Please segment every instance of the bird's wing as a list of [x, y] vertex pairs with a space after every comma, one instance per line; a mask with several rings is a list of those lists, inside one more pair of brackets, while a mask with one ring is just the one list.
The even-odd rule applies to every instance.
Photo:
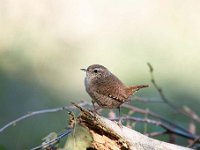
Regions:
[[97, 82], [96, 87], [96, 92], [103, 95], [107, 96], [119, 102], [123, 102], [128, 98], [125, 90], [125, 86], [123, 84], [117, 77], [113, 76], [109, 76], [103, 79], [99, 79]]

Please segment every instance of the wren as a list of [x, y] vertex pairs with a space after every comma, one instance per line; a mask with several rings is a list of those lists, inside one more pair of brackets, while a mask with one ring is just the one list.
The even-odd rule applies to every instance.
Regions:
[[110, 109], [114, 108], [118, 108], [119, 110], [119, 122], [120, 120], [120, 105], [129, 100], [131, 96], [139, 90], [139, 89], [148, 87], [148, 85], [144, 85], [128, 86], [124, 85], [120, 80], [105, 67], [101, 65], [97, 64], [92, 64], [94, 65], [90, 65], [87, 69], [81, 69], [81, 70], [86, 72], [85, 82], [85, 86], [87, 93], [91, 96], [94, 109], [94, 112], [96, 112], [95, 103], [96, 103], [102, 108], [110, 108]]

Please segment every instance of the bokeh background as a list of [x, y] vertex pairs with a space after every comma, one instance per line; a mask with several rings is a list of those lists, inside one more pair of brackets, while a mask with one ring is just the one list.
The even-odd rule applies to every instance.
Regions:
[[[187, 0], [180, 1], [176, 0], [161, 1], [157, 0], [132, 0], [120, 1], [112, 0], [108, 1], [104, 0], [99, 1], [85, 0], [59, 0], [55, 1], [51, 0], [0, 0], [0, 127], [22, 115], [32, 111], [43, 109], [47, 109], [67, 105], [71, 102], [77, 102], [81, 100], [90, 101], [89, 97], [85, 91], [83, 82], [85, 74], [79, 70], [92, 64], [97, 63], [104, 65], [120, 78], [127, 85], [145, 83], [150, 84], [150, 77], [148, 68], [145, 62], [149, 62], [154, 66], [156, 79], [163, 89], [169, 100], [180, 106], [187, 105], [198, 114], [200, 114], [200, 82], [199, 84], [200, 70], [199, 66], [200, 60], [200, 1], [196, 0], [191, 1]], [[40, 115], [23, 121], [1, 133], [0, 134], [0, 149], [27, 149], [32, 148], [40, 144], [42, 138], [52, 131], [59, 132], [63, 130], [67, 125], [67, 112], [59, 112], [59, 113]], [[152, 104], [136, 103], [138, 107], [148, 108], [162, 115], [176, 123], [188, 128], [189, 119], [175, 114], [166, 104]], [[137, 95], [148, 98], [161, 100], [155, 89], [151, 87], [138, 93]], [[177, 143], [181, 145], [188, 145], [185, 141], [180, 139]], [[142, 131], [143, 127], [138, 126], [138, 130]], [[198, 125], [197, 132], [200, 132]]]

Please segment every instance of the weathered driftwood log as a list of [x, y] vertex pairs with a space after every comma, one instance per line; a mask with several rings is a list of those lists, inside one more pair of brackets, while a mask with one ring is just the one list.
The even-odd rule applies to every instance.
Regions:
[[108, 119], [94, 114], [86, 109], [83, 108], [76, 105], [80, 110], [81, 111], [79, 116], [77, 119], [78, 127], [74, 129], [74, 133], [69, 137], [67, 142], [65, 148], [73, 150], [76, 149], [86, 149], [109, 150], [161, 150], [189, 150], [189, 148], [184, 147], [168, 143], [150, 138], [138, 132], [124, 126], [120, 127], [116, 122], [111, 121]]

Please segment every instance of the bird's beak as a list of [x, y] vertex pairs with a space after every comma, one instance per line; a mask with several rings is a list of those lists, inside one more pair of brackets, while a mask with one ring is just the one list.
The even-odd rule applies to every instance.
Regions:
[[86, 69], [79, 69], [85, 72], [88, 70]]

